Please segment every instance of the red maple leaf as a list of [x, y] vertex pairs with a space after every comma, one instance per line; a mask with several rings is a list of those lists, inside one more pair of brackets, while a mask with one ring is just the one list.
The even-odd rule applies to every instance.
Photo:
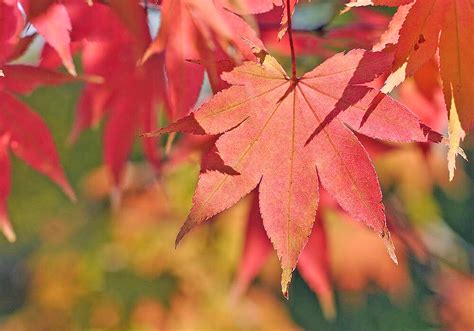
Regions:
[[[152, 54], [164, 53], [166, 70], [168, 81], [168, 93], [169, 109], [172, 119], [178, 119], [188, 114], [198, 100], [206, 69], [212, 86], [215, 91], [228, 87], [218, 78], [224, 69], [229, 70], [243, 58], [251, 60], [255, 59], [244, 39], [250, 40], [254, 43], [261, 44], [255, 33], [242, 18], [224, 9], [219, 3], [208, 0], [165, 0], [162, 5], [161, 12], [162, 21], [156, 38], [150, 46], [143, 58], [144, 63]], [[205, 60], [205, 66], [197, 65], [189, 60]], [[235, 55], [227, 51], [230, 47], [234, 49]], [[219, 62], [231, 64], [226, 66], [218, 65]]]
[[24, 10], [29, 22], [44, 39], [57, 53], [68, 72], [75, 76], [76, 72], [72, 57], [70, 43], [70, 32], [72, 28], [70, 18], [64, 4], [51, 0], [9, 0], [19, 5], [20, 3], [23, 10]]
[[[155, 56], [142, 66], [138, 65], [139, 61], [151, 39], [144, 10], [137, 2], [127, 1], [115, 3], [111, 6], [95, 2], [91, 7], [84, 2], [66, 1], [65, 4], [73, 27], [71, 37], [73, 48], [81, 52], [81, 58], [85, 74], [102, 78], [99, 84], [93, 81], [86, 84], [77, 106], [76, 118], [70, 140], [75, 141], [83, 130], [98, 124], [103, 118], [107, 118], [104, 133], [104, 159], [111, 172], [115, 185], [120, 183], [123, 170], [136, 136], [136, 132], [155, 128], [159, 103], [164, 101], [165, 82], [162, 56]], [[160, 157], [154, 142], [144, 142], [144, 150], [148, 159], [157, 169], [160, 165]], [[42, 66], [54, 67], [59, 64], [50, 47], [45, 46], [42, 56]], [[126, 20], [119, 15], [126, 11]], [[95, 22], [108, 22], [100, 26]]]
[[350, 216], [366, 224], [386, 240], [388, 248], [392, 249], [386, 223], [382, 196], [374, 168], [364, 148], [347, 126], [358, 132], [374, 138], [393, 141], [427, 141], [429, 131], [411, 111], [388, 96], [364, 85], [386, 71], [392, 63], [392, 57], [385, 53], [374, 53], [355, 49], [345, 54], [337, 54], [300, 78], [290, 78], [276, 60], [263, 50], [255, 49], [261, 63], [246, 62], [229, 73], [223, 73], [223, 78], [232, 86], [216, 95], [192, 114], [149, 136], [178, 131], [199, 134], [220, 135], [215, 145], [215, 150], [204, 159], [190, 214], [177, 237], [177, 243], [194, 227], [233, 205], [257, 186], [264, 227], [276, 250], [282, 266], [282, 288], [285, 293], [297, 260], [311, 233], [318, 205], [318, 187], [320, 182]]
[[[197, 100], [203, 83], [204, 73], [207, 69], [212, 87], [217, 91], [228, 86], [218, 78], [220, 73], [233, 68], [237, 62], [223, 51], [229, 44], [230, 38], [239, 55], [248, 58], [254, 58], [250, 48], [241, 37], [258, 42], [255, 32], [241, 18], [210, 2], [175, 1], [164, 1], [161, 7], [162, 23], [156, 40], [152, 44], [144, 8], [136, 1], [113, 2], [109, 5], [94, 3], [90, 6], [83, 2], [65, 1], [72, 25], [71, 37], [73, 48], [82, 51], [82, 63], [86, 74], [104, 77], [102, 84], [87, 84], [78, 105], [77, 114], [71, 139], [75, 140], [83, 130], [99, 123], [102, 118], [107, 117], [104, 138], [104, 158], [111, 171], [116, 186], [120, 183], [123, 169], [138, 131], [151, 131], [156, 129], [155, 124], [159, 109], [157, 105], [162, 103], [170, 117], [176, 119], [188, 114]], [[161, 158], [154, 141], [144, 141], [145, 155], [158, 170]], [[42, 65], [55, 68], [59, 63], [47, 45], [43, 50]], [[103, 27], [94, 22], [109, 22]], [[224, 32], [222, 26], [229, 26]]]
[[455, 158], [457, 154], [465, 155], [459, 147], [465, 135], [464, 130], [471, 130], [474, 126], [474, 81], [469, 73], [474, 71], [474, 50], [472, 46], [474, 42], [474, 6], [471, 0], [399, 0], [395, 1], [381, 0], [355, 0], [346, 6], [353, 7], [371, 5], [400, 6], [398, 12], [394, 15], [389, 29], [383, 38], [380, 46], [392, 48], [392, 44], [396, 44], [394, 61], [392, 67], [394, 73], [387, 83], [385, 90], [389, 91], [407, 77], [414, 74], [433, 58], [439, 49], [440, 69], [446, 106], [448, 110], [449, 120], [449, 149], [448, 156], [450, 175], [450, 179], [454, 178]]
[[26, 94], [41, 85], [51, 85], [64, 83], [73, 80], [72, 77], [40, 68], [24, 65], [5, 64], [21, 55], [25, 48], [20, 42], [20, 34], [23, 30], [24, 20], [16, 1], [3, 1], [0, 5], [0, 21], [1, 26], [0, 41], [7, 46], [0, 51], [0, 68], [2, 74], [0, 78], [0, 97], [2, 108], [0, 115], [0, 228], [10, 242], [16, 239], [8, 217], [7, 202], [11, 187], [9, 150], [37, 171], [47, 176], [60, 187], [71, 199], [75, 199], [74, 193], [64, 174], [54, 142], [50, 132], [46, 125], [39, 115], [33, 112], [24, 104], [15, 97], [14, 93]]
[[[318, 216], [307, 244], [300, 254], [298, 264], [298, 269], [304, 279], [310, 287], [319, 297], [324, 313], [327, 318], [333, 318], [335, 314], [335, 310], [331, 283], [327, 248], [326, 235], [324, 229], [324, 224]], [[234, 298], [240, 296], [247, 288], [261, 270], [268, 257], [272, 249], [272, 245], [264, 229], [259, 208], [258, 196], [255, 191], [250, 211], [246, 233], [244, 246], [236, 278], [233, 287], [233, 294]]]

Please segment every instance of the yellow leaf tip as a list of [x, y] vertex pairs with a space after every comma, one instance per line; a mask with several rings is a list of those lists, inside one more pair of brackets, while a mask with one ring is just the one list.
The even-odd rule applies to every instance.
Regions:
[[288, 267], [282, 269], [281, 282], [282, 293], [284, 297], [288, 300], [289, 298], [289, 286], [291, 282], [293, 269], [291, 268], [286, 268]]
[[399, 265], [397, 255], [396, 257], [395, 247], [391, 238], [390, 232], [386, 229], [385, 229], [383, 233], [382, 232], [381, 237], [384, 243], [388, 253], [392, 261], [397, 265]]
[[387, 78], [381, 90], [382, 93], [387, 94], [391, 93], [392, 91], [404, 81], [405, 81], [407, 75], [406, 72], [408, 62], [404, 62], [398, 69], [390, 74]]
[[467, 161], [467, 156], [464, 151], [460, 146], [466, 135], [466, 134], [461, 125], [456, 105], [454, 95], [453, 88], [451, 85], [451, 102], [449, 111], [448, 134], [448, 151], [447, 155], [449, 175], [449, 180], [452, 181], [454, 177], [454, 173], [456, 168], [456, 158], [459, 154]]

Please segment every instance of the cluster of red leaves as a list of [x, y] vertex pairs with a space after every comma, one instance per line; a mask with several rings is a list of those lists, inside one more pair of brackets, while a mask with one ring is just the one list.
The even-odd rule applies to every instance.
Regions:
[[[0, 74], [0, 98], [1, 102], [0, 123], [0, 218], [1, 228], [6, 237], [11, 241], [16, 240], [7, 215], [7, 200], [11, 187], [9, 150], [36, 170], [51, 178], [54, 182], [60, 186], [71, 199], [75, 199], [74, 193], [63, 172], [53, 139], [46, 125], [39, 115], [33, 112], [24, 104], [16, 98], [14, 94], [25, 94], [42, 85], [60, 84], [73, 80], [72, 77], [33, 66], [14, 64], [8, 64], [22, 54], [33, 39], [29, 36], [21, 37], [25, 24], [25, 20], [16, 0], [5, 0], [0, 3]], [[61, 29], [56, 30], [51, 25], [51, 19], [49, 15], [54, 15], [54, 21], [66, 29], [61, 20], [61, 12], [52, 7], [51, 11], [35, 16], [31, 22], [48, 43], [60, 51], [60, 45], [62, 37]], [[64, 55], [64, 60], [71, 72], [74, 72], [70, 56]]]
[[[384, 93], [431, 62], [439, 45], [441, 73], [446, 104], [449, 111], [451, 169], [465, 128], [472, 129], [472, 97], [474, 88], [467, 72], [472, 72], [473, 6], [466, 0], [445, 0], [355, 1], [348, 5], [353, 7], [367, 4], [401, 6], [381, 40], [372, 51], [357, 49], [335, 55], [301, 77], [288, 76], [282, 66], [267, 52], [263, 43], [248, 23], [250, 14], [260, 14], [280, 6], [276, 28], [261, 32], [265, 43], [276, 45], [276, 39], [285, 38], [297, 0], [170, 0], [142, 2], [137, 0], [119, 1], [50, 0], [32, 1], [2, 0], [0, 67], [4, 76], [0, 81], [3, 110], [0, 116], [1, 140], [1, 166], [8, 171], [7, 148], [50, 177], [72, 195], [59, 164], [52, 140], [44, 124], [9, 93], [25, 93], [40, 85], [61, 83], [74, 78], [49, 71], [62, 63], [72, 77], [77, 75], [71, 54], [79, 51], [85, 76], [101, 78], [86, 81], [77, 109], [77, 116], [71, 136], [72, 141], [84, 130], [106, 119], [104, 134], [104, 160], [117, 187], [120, 183], [124, 167], [138, 132], [155, 132], [160, 104], [174, 123], [151, 134], [183, 132], [211, 136], [212, 147], [203, 159], [201, 172], [190, 214], [178, 235], [177, 243], [193, 228], [233, 205], [254, 189], [256, 198], [248, 242], [264, 254], [270, 246], [264, 237], [268, 236], [280, 259], [282, 268], [282, 288], [285, 295], [298, 260], [303, 275], [323, 297], [330, 298], [322, 224], [320, 220], [320, 185], [347, 214], [371, 228], [384, 239], [392, 259], [396, 259], [387, 224], [380, 186], [368, 153], [359, 140], [359, 135], [391, 142], [415, 142], [440, 141], [441, 137], [423, 124], [411, 110]], [[21, 37], [25, 24], [25, 16], [46, 42], [42, 51], [40, 68], [6, 64], [24, 52], [33, 37]], [[4, 233], [13, 237], [6, 216], [5, 205], [10, 185], [7, 171], [3, 171], [0, 185]], [[295, 34], [296, 48], [314, 52], [324, 48], [317, 37]], [[158, 172], [162, 155], [152, 139], [143, 139], [144, 152]], [[206, 72], [215, 96], [191, 113], [199, 98]], [[333, 40], [357, 38], [366, 25], [332, 32]], [[156, 38], [152, 41], [147, 14], [160, 9], [161, 24]], [[367, 17], [371, 32], [381, 28], [376, 14]], [[381, 92], [376, 81], [390, 75]], [[360, 44], [367, 47], [374, 39], [366, 38]], [[255, 271], [247, 271], [247, 283]], [[329, 47], [339, 47], [337, 43], [327, 43]]]

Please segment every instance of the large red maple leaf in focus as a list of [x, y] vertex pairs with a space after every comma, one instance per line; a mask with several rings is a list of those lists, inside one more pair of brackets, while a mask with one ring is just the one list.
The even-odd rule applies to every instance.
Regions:
[[320, 182], [349, 215], [366, 224], [384, 238], [391, 255], [395, 259], [386, 224], [381, 192], [374, 168], [364, 148], [349, 128], [374, 138], [392, 141], [427, 141], [430, 132], [411, 111], [391, 98], [365, 85], [386, 71], [392, 63], [392, 57], [386, 53], [375, 53], [358, 50], [337, 54], [300, 78], [290, 78], [276, 60], [263, 50], [255, 48], [261, 62], [247, 62], [222, 76], [232, 86], [216, 95], [192, 114], [149, 136], [178, 131], [199, 134], [220, 135], [213, 150], [204, 159], [190, 214], [177, 237], [177, 243], [193, 228], [234, 204], [258, 185], [259, 201], [264, 227], [280, 259], [282, 268], [282, 291], [286, 293], [297, 260], [311, 233], [318, 206], [318, 188]]

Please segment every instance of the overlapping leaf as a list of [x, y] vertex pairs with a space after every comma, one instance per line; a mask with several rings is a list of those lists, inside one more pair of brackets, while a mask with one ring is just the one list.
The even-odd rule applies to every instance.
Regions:
[[460, 143], [464, 138], [466, 130], [471, 130], [474, 126], [474, 81], [469, 73], [474, 72], [474, 50], [471, 46], [474, 42], [474, 4], [468, 0], [422, 0], [372, 1], [356, 0], [347, 5], [351, 7], [370, 5], [400, 6], [398, 12], [394, 16], [389, 30], [384, 37], [383, 45], [396, 43], [394, 62], [392, 68], [393, 74], [387, 83], [386, 91], [391, 89], [407, 77], [412, 75], [433, 58], [435, 54], [439, 49], [440, 63], [440, 69], [446, 105], [448, 110], [449, 122], [449, 150], [448, 155], [450, 178], [454, 178], [455, 158], [458, 153], [464, 154], [460, 148]]
[[3, 1], [0, 5], [0, 14], [2, 27], [1, 38], [2, 44], [7, 46], [0, 51], [0, 68], [2, 72], [0, 79], [0, 179], [0, 227], [9, 241], [15, 241], [15, 234], [8, 219], [7, 202], [11, 187], [9, 150], [37, 171], [47, 176], [60, 187], [71, 199], [75, 199], [74, 193], [66, 178], [60, 162], [52, 136], [46, 125], [39, 115], [33, 112], [11, 93], [28, 93], [41, 85], [50, 85], [59, 84], [71, 81], [72, 77], [31, 66], [15, 64], [5, 64], [5, 62], [11, 60], [20, 55], [24, 48], [19, 42], [24, 20], [18, 7], [17, 1]]
[[[224, 9], [220, 3], [207, 0], [180, 0], [176, 1], [164, 0], [161, 8], [162, 20], [157, 37], [148, 49], [144, 57], [144, 63], [151, 55], [164, 52], [166, 73], [168, 80], [168, 98], [171, 117], [177, 119], [187, 115], [196, 103], [200, 93], [205, 71], [208, 73], [211, 85], [215, 91], [227, 86], [218, 78], [224, 67], [217, 65], [221, 62], [231, 62], [231, 68], [243, 58], [251, 60], [255, 58], [244, 39], [250, 40], [254, 43], [261, 44], [255, 33], [242, 18]], [[195, 64], [189, 60], [204, 60], [205, 66]], [[234, 50], [234, 54], [228, 51], [231, 46]]]
[[[298, 268], [302, 276], [314, 292], [318, 295], [324, 312], [327, 318], [334, 318], [335, 311], [330, 276], [326, 237], [322, 220], [318, 217], [307, 244], [300, 254]], [[261, 270], [271, 251], [272, 247], [271, 243], [268, 239], [264, 228], [262, 222], [257, 194], [254, 194], [252, 205], [250, 210], [246, 233], [244, 247], [236, 278], [234, 282], [233, 295], [238, 296], [246, 289]]]
[[[120, 183], [125, 163], [133, 146], [137, 131], [152, 130], [155, 126], [159, 103], [164, 101], [165, 86], [163, 57], [155, 56], [143, 66], [137, 65], [147, 46], [151, 41], [145, 13], [142, 7], [132, 1], [118, 2], [112, 6], [96, 3], [91, 6], [84, 2], [69, 1], [65, 4], [73, 26], [71, 37], [74, 47], [81, 50], [83, 67], [86, 74], [101, 77], [100, 85], [95, 82], [86, 84], [77, 106], [76, 118], [70, 141], [76, 140], [82, 131], [99, 123], [107, 115], [104, 136], [104, 159], [109, 168], [116, 185]], [[159, 167], [160, 159], [156, 146], [151, 142], [144, 142], [144, 150], [148, 159], [155, 167]], [[59, 64], [54, 59], [54, 55], [47, 46], [43, 51], [43, 65], [50, 67]], [[122, 10], [127, 12], [128, 24], [125, 24], [118, 14]], [[107, 22], [103, 28], [95, 22]]]

